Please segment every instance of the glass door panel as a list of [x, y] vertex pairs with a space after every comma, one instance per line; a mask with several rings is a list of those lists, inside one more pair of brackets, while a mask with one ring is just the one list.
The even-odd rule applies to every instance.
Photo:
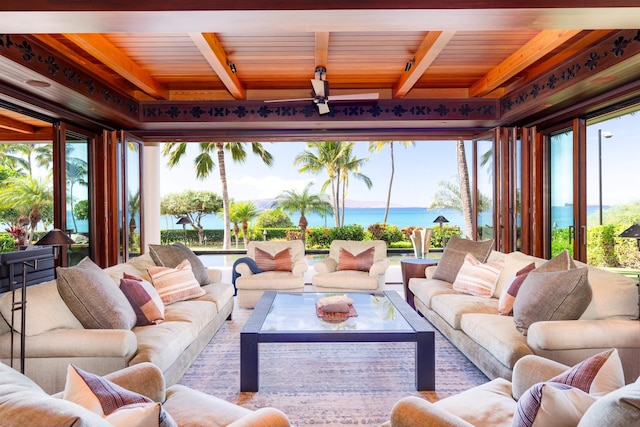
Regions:
[[66, 187], [65, 226], [66, 231], [75, 242], [67, 251], [68, 265], [75, 265], [86, 256], [90, 256], [91, 202], [91, 193], [89, 183], [89, 148], [90, 138], [70, 131], [65, 131], [65, 181]]
[[126, 182], [125, 186], [126, 190], [126, 215], [125, 220], [128, 227], [128, 257], [139, 255], [141, 251], [141, 229], [142, 225], [141, 218], [141, 190], [140, 175], [141, 149], [142, 145], [133, 140], [126, 140]]
[[562, 133], [552, 134], [550, 138], [550, 214], [551, 236], [551, 256], [554, 256], [566, 249], [573, 255], [574, 251], [574, 245], [575, 227], [573, 202], [574, 198], [574, 187], [573, 176], [574, 168], [573, 131], [567, 131]]
[[477, 232], [476, 240], [489, 240], [494, 239], [495, 235], [494, 230], [494, 142], [490, 140], [476, 140], [476, 168], [475, 175], [476, 179], [475, 186], [475, 198], [474, 202], [476, 209]]

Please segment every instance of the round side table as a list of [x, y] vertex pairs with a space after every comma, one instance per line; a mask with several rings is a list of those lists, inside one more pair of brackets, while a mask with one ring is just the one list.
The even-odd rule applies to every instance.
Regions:
[[415, 310], [414, 299], [414, 294], [409, 290], [408, 286], [410, 278], [425, 278], [425, 269], [429, 266], [437, 265], [438, 261], [431, 259], [409, 258], [401, 260], [401, 268], [405, 298], [406, 302]]

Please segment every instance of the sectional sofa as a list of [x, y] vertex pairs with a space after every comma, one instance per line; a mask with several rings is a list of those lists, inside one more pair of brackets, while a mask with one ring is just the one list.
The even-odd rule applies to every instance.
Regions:
[[[425, 278], [414, 278], [409, 281], [409, 291], [413, 293], [416, 310], [420, 313], [441, 332], [490, 378], [511, 378], [514, 365], [522, 356], [534, 354], [571, 366], [588, 357], [610, 348], [617, 348], [622, 361], [627, 382], [635, 381], [640, 374], [640, 329], [637, 282], [631, 278], [573, 261], [575, 268], [585, 268], [591, 293], [586, 309], [573, 320], [550, 320], [533, 322], [524, 333], [516, 327], [516, 316], [499, 314], [499, 302], [515, 279], [517, 273], [533, 263], [536, 269], [548, 261], [518, 252], [504, 253], [490, 250], [484, 260], [486, 264], [497, 263], [500, 267], [498, 278], [489, 296], [480, 296], [454, 289], [453, 283], [457, 278], [456, 273], [448, 275], [456, 279], [444, 280], [434, 278], [440, 265], [425, 268]], [[542, 299], [535, 301], [527, 301], [528, 296], [516, 293], [514, 308], [533, 304], [530, 310], [542, 312], [550, 307], [553, 302]], [[541, 283], [539, 287], [543, 288], [549, 283]]]
[[[131, 312], [127, 311], [127, 322], [120, 319], [106, 319], [113, 322], [108, 326], [86, 323], [125, 310], [122, 306], [108, 305], [106, 294], [84, 294], [86, 301], [76, 301], [72, 311], [67, 293], [85, 291], [89, 282], [101, 282], [108, 295], [118, 295], [122, 300], [118, 286], [124, 275], [148, 279], [150, 269], [170, 269], [171, 267], [160, 265], [148, 253], [103, 270], [87, 261], [83, 261], [90, 271], [90, 279], [78, 280], [71, 284], [79, 273], [82, 279], [81, 266], [58, 270], [58, 279], [31, 286], [27, 290], [25, 365], [25, 374], [50, 394], [64, 389], [67, 366], [71, 363], [87, 371], [101, 376], [143, 362], [150, 362], [159, 367], [168, 386], [176, 383], [226, 320], [231, 318], [234, 302], [232, 285], [220, 283], [220, 270], [200, 268], [200, 280], [211, 283], [201, 286], [197, 285], [198, 296], [164, 305], [164, 321], [138, 327], [134, 311], [133, 325], [130, 320]], [[8, 365], [11, 330], [8, 324], [11, 313], [11, 294], [7, 293], [0, 297], [0, 360]], [[63, 298], [60, 293], [62, 281], [67, 285]], [[18, 333], [14, 332], [15, 341], [19, 342]], [[19, 347], [13, 352], [17, 359]]]

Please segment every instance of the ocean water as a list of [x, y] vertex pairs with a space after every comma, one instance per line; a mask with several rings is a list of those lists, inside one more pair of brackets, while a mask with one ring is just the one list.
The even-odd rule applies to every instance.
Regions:
[[[390, 208], [387, 220], [387, 224], [395, 225], [401, 228], [412, 226], [425, 228], [439, 226], [433, 221], [440, 215], [445, 216], [450, 226], [458, 226], [464, 230], [464, 220], [461, 212], [450, 209], [430, 209], [422, 207], [403, 207], [401, 208]], [[356, 224], [362, 226], [366, 229], [370, 224], [383, 223], [385, 208], [346, 208], [344, 225], [351, 225]], [[557, 228], [564, 228], [572, 225], [572, 206], [554, 206], [551, 211]], [[332, 216], [324, 218], [317, 214], [308, 214], [307, 219], [310, 227], [332, 227], [336, 225]], [[203, 217], [202, 222], [205, 229], [223, 229], [223, 221], [221, 216], [211, 214]], [[161, 222], [161, 228], [181, 230], [183, 226], [176, 224], [176, 218], [169, 216], [163, 216]], [[597, 218], [598, 206], [587, 206], [587, 212], [590, 225]], [[481, 214], [480, 224], [490, 224], [492, 220], [490, 213]], [[293, 223], [297, 224], [299, 217], [293, 214], [291, 218]]]
[[[387, 224], [395, 225], [401, 228], [412, 226], [425, 228], [439, 226], [433, 222], [440, 214], [450, 221], [447, 225], [456, 225], [464, 228], [464, 222], [462, 214], [454, 210], [448, 209], [430, 209], [422, 207], [404, 207], [402, 208], [390, 208], [387, 220]], [[383, 223], [385, 208], [346, 208], [344, 225], [358, 224], [366, 228], [373, 223]], [[335, 227], [335, 222], [332, 216], [324, 218], [317, 214], [308, 214], [307, 219], [310, 227]], [[222, 218], [215, 215], [208, 215], [202, 218], [202, 223], [205, 229], [220, 229], [224, 226]], [[173, 217], [163, 216], [161, 224], [162, 229], [182, 229], [181, 225], [175, 224], [177, 220]], [[292, 214], [291, 220], [296, 225], [300, 217]]]

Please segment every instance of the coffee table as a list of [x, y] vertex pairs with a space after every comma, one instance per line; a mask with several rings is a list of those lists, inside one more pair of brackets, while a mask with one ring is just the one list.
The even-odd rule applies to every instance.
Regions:
[[339, 324], [322, 320], [316, 314], [316, 301], [320, 298], [332, 294], [322, 293], [293, 293], [270, 291], [265, 291], [240, 334], [240, 392], [257, 392], [259, 385], [259, 343], [344, 342], [416, 342], [415, 359], [416, 363], [415, 372], [416, 389], [420, 391], [435, 389], [435, 337], [433, 327], [406, 303], [400, 295], [394, 291], [371, 293], [346, 293], [354, 301], [353, 305], [358, 315], [354, 317], [350, 317]]

